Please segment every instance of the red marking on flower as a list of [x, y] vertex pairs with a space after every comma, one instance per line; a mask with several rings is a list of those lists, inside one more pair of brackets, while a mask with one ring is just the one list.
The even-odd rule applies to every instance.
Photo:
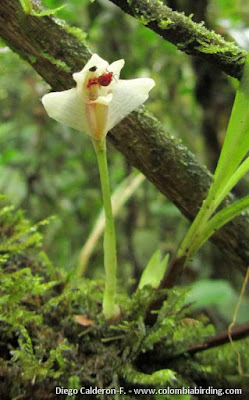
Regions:
[[87, 87], [88, 90], [91, 86], [96, 85], [105, 86], [103, 87], [109, 86], [114, 76], [113, 72], [108, 72], [104, 73], [98, 77], [91, 78], [89, 79], [86, 87]]
[[88, 80], [87, 87], [88, 89], [93, 85], [99, 84], [98, 79], [99, 78], [94, 77], [96, 78], [91, 78]]
[[113, 78], [113, 72], [108, 72], [103, 74], [97, 78], [98, 84], [100, 84], [102, 86], [108, 86], [111, 82]]

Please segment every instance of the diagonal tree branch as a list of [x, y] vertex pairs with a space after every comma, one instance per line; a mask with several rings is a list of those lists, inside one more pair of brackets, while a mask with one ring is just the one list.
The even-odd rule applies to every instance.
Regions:
[[159, 0], [109, 0], [119, 7], [125, 12], [135, 17], [141, 23], [161, 36], [161, 37], [175, 45], [178, 49], [192, 56], [199, 56], [204, 60], [214, 64], [227, 74], [236, 78], [240, 78], [245, 60], [246, 52], [235, 45], [235, 43], [227, 41], [220, 35], [205, 28], [204, 23], [195, 23], [191, 18], [186, 16], [182, 13], [174, 11]]
[[[196, 214], [206, 194], [211, 181], [211, 176], [205, 168], [200, 165], [192, 154], [176, 139], [164, 131], [154, 117], [142, 108], [130, 115], [109, 133], [108, 137], [115, 147], [123, 153], [132, 165], [136, 167], [168, 198], [175, 203], [185, 216], [192, 220]], [[81, 69], [89, 58], [90, 52], [78, 30], [70, 28], [60, 21], [50, 17], [36, 17], [24, 14], [23, 10], [18, 0], [6, 0], [0, 3], [0, 35], [13, 50], [32, 65], [35, 70], [49, 83], [54, 90], [62, 90], [72, 87], [74, 83], [71, 74]], [[237, 218], [214, 235], [212, 239], [234, 266], [244, 272], [249, 262], [249, 217], [242, 217]]]

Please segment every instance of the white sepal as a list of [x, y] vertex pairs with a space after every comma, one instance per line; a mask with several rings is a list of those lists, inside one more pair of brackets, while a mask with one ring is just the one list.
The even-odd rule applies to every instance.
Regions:
[[95, 53], [94, 53], [84, 67], [81, 72], [83, 72], [88, 71], [91, 67], [95, 66], [99, 69], [101, 69], [105, 70], [108, 68], [109, 64], [106, 60], [103, 59]]
[[116, 80], [116, 82], [119, 78], [120, 72], [123, 67], [125, 63], [126, 62], [122, 59], [118, 60], [109, 65], [107, 69], [107, 72], [113, 72], [114, 76], [114, 80]]
[[107, 123], [107, 132], [111, 129], [116, 125], [130, 113], [137, 108], [147, 100], [149, 92], [155, 85], [154, 79], [146, 78], [137, 78], [139, 79], [127, 80], [119, 80], [115, 87], [113, 91], [113, 97], [112, 101], [109, 106], [108, 118]]
[[49, 116], [57, 121], [65, 124], [79, 131], [82, 131], [91, 134], [90, 129], [87, 121], [85, 107], [85, 103], [82, 98], [77, 95], [76, 88], [73, 88], [68, 90], [60, 92], [52, 92], [42, 97], [42, 102]]

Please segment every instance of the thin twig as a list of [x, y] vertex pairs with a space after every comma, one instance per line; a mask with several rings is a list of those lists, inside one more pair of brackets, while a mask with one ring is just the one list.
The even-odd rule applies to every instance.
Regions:
[[248, 266], [246, 275], [244, 279], [238, 301], [236, 305], [231, 324], [229, 325], [227, 335], [228, 333], [228, 338], [230, 342], [233, 349], [237, 355], [238, 361], [238, 368], [240, 375], [244, 375], [242, 368], [241, 361], [241, 355], [239, 351], [237, 349], [233, 341], [234, 341], [234, 338], [232, 334], [232, 330], [234, 326], [236, 323], [236, 321], [238, 313], [241, 303], [242, 299], [244, 295], [249, 278], [249, 268]]
[[185, 352], [192, 355], [193, 355], [198, 352], [199, 352], [203, 351], [229, 343], [231, 337], [233, 341], [235, 341], [240, 340], [249, 336], [249, 322], [246, 323], [236, 328], [232, 331], [230, 333], [230, 337], [227, 331], [219, 334], [207, 339], [204, 343], [195, 345], [190, 348]]

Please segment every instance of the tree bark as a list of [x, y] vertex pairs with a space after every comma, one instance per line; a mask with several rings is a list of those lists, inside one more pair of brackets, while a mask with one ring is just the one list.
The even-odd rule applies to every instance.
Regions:
[[113, 3], [121, 8], [125, 12], [136, 18], [139, 22], [143, 24], [166, 40], [172, 43], [180, 50], [190, 55], [198, 56], [207, 61], [212, 63], [229, 75], [240, 78], [245, 60], [246, 52], [238, 47], [232, 42], [226, 41], [221, 35], [217, 34], [213, 31], [206, 29], [203, 23], [195, 23], [191, 18], [186, 16], [182, 13], [173, 10], [158, 0], [109, 0]]
[[[145, 174], [148, 179], [169, 199], [173, 202], [190, 221], [194, 218], [206, 194], [211, 181], [211, 175], [179, 141], [163, 130], [158, 121], [143, 108], [131, 114], [108, 134], [108, 138], [114, 145], [128, 160], [135, 167]], [[7, 44], [33, 67], [51, 86], [55, 90], [63, 90], [72, 87], [75, 83], [72, 78], [72, 73], [81, 70], [91, 54], [79, 30], [68, 26], [55, 18], [49, 17], [37, 17], [25, 14], [18, 0], [6, 0], [0, 3], [0, 34]], [[249, 262], [249, 217], [242, 216], [235, 219], [214, 235], [212, 239], [226, 256], [229, 263], [232, 263], [244, 273]], [[242, 66], [243, 53], [238, 51], [237, 64], [234, 60], [230, 65], [230, 73], [234, 76], [240, 76]], [[179, 21], [178, 28], [178, 37], [181, 36], [181, 25]]]

